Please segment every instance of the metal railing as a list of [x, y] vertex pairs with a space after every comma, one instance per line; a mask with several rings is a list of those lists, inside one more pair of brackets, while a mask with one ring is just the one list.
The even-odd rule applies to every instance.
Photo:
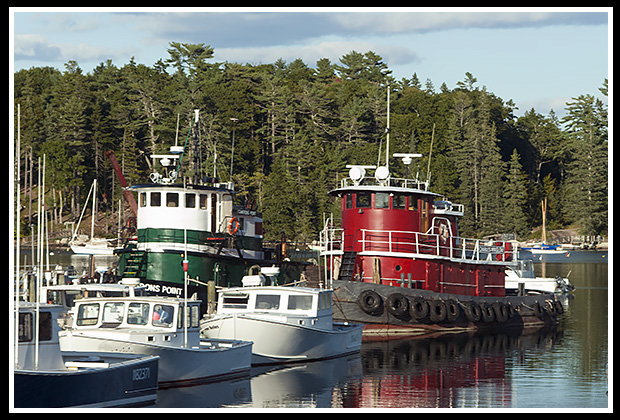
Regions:
[[330, 255], [339, 254], [345, 251], [344, 244], [348, 245], [346, 251], [410, 257], [441, 257], [473, 263], [499, 263], [517, 261], [517, 248], [516, 243], [509, 241], [492, 241], [452, 236], [433, 233], [426, 233], [410, 231], [360, 229], [347, 236], [342, 228], [326, 227], [320, 234], [321, 249], [323, 255]]

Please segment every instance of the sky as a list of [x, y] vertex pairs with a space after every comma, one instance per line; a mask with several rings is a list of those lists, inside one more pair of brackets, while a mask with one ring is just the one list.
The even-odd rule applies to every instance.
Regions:
[[52, 66], [64, 72], [67, 61], [74, 60], [86, 74], [108, 59], [118, 68], [128, 64], [133, 56], [136, 63], [151, 66], [160, 59], [167, 59], [169, 42], [202, 43], [214, 48], [213, 62], [271, 63], [281, 58], [288, 63], [300, 58], [310, 67], [315, 67], [317, 59], [328, 58], [334, 64], [351, 51], [363, 53], [371, 51], [381, 56], [396, 79], [410, 78], [415, 72], [423, 85], [429, 78], [437, 91], [444, 82], [451, 90], [470, 73], [479, 80], [475, 86], [486, 89], [506, 101], [512, 99], [518, 108], [515, 113], [519, 117], [532, 108], [544, 115], [552, 109], [561, 117], [566, 103], [576, 96], [589, 94], [608, 102], [599, 91], [612, 68], [613, 8], [255, 8], [10, 8], [10, 73], [33, 67]]

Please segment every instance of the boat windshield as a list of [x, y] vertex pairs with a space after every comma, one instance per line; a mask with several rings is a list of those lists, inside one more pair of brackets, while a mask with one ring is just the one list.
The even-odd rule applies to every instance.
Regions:
[[312, 295], [290, 295], [288, 299], [288, 303], [287, 310], [308, 310], [312, 309]]
[[262, 295], [260, 294], [256, 296], [255, 309], [264, 309], [275, 310], [279, 309], [279, 305], [280, 295]]

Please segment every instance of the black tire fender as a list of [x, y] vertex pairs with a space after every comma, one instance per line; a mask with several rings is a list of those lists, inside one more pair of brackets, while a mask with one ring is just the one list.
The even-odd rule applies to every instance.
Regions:
[[469, 321], [474, 322], [479, 322], [482, 318], [482, 310], [479, 304], [474, 301], [470, 301], [464, 305], [464, 311], [466, 316]]
[[409, 312], [412, 318], [418, 320], [422, 320], [428, 317], [430, 309], [429, 304], [425, 299], [419, 296], [414, 296], [416, 297], [410, 298], [409, 307]]
[[386, 305], [389, 313], [398, 318], [405, 318], [409, 313], [409, 302], [407, 298], [403, 294], [399, 293], [394, 293], [389, 296], [388, 297]]
[[452, 322], [456, 321], [459, 317], [461, 312], [461, 308], [459, 302], [453, 299], [447, 299], [445, 303], [446, 303], [446, 319], [451, 322]]
[[374, 315], [375, 316], [381, 314], [383, 310], [383, 300], [381, 296], [376, 292], [372, 290], [365, 290], [359, 294], [357, 301], [358, 305], [362, 311], [370, 315]]
[[429, 305], [430, 321], [437, 323], [445, 321], [447, 314], [447, 308], [445, 302], [442, 300], [430, 300]]
[[502, 323], [508, 320], [508, 310], [506, 306], [503, 302], [496, 302], [491, 305], [493, 309], [495, 314], [495, 318], [497, 322]]
[[495, 313], [494, 309], [492, 305], [483, 304], [481, 305], [482, 315], [482, 320], [486, 323], [491, 323], [495, 321]]

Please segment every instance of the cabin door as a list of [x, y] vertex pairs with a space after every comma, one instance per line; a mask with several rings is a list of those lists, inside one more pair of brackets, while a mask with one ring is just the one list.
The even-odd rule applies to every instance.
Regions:
[[420, 206], [420, 231], [424, 233], [425, 233], [429, 230], [430, 226], [429, 213], [429, 203], [427, 200], [421, 199]]

